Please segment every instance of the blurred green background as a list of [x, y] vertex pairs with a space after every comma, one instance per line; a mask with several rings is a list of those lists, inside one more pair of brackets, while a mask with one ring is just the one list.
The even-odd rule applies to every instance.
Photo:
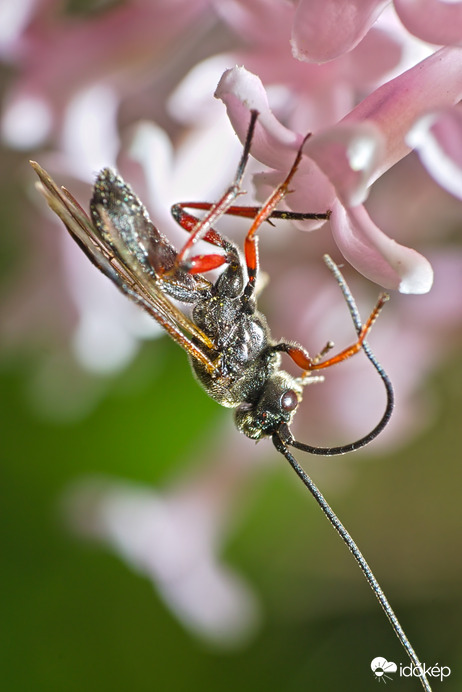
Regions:
[[[201, 453], [209, 438], [230, 413], [214, 404], [194, 383], [184, 354], [166, 338], [144, 344], [138, 359], [126, 371], [106, 383], [106, 394], [90, 414], [75, 422], [53, 422], [38, 415], [30, 397], [30, 383], [42, 354], [38, 346], [3, 352], [0, 369], [2, 500], [2, 689], [9, 692], [98, 692], [119, 690], [188, 692], [194, 690], [376, 690], [369, 662], [378, 655], [407, 665], [405, 654], [350, 555], [282, 459], [261, 472], [245, 511], [224, 548], [224, 559], [245, 576], [263, 603], [264, 623], [252, 642], [227, 652], [206, 645], [187, 633], [169, 612], [146, 579], [135, 574], [110, 552], [72, 537], [62, 523], [59, 510], [61, 494], [69, 483], [87, 474], [103, 474], [160, 486]], [[302, 462], [319, 485], [364, 552], [423, 662], [451, 667], [452, 675], [444, 682], [433, 681], [434, 689], [462, 690], [461, 506], [460, 493], [462, 360], [458, 358], [436, 370], [431, 381], [422, 386], [436, 405], [433, 420], [413, 443], [385, 456], [351, 456], [327, 462], [306, 457]], [[2, 287], [4, 295], [23, 260], [18, 219], [23, 195], [4, 174], [2, 182]], [[419, 690], [418, 682], [394, 678], [392, 690]], [[347, 470], [350, 477], [345, 489], [335, 482]], [[66, 378], [59, 385], [66, 391]]]

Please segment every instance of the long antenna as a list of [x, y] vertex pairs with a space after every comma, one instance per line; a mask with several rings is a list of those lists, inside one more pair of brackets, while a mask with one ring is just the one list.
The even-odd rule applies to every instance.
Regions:
[[[286, 443], [298, 449], [315, 455], [330, 456], [340, 455], [357, 450], [367, 445], [380, 434], [389, 422], [394, 406], [394, 394], [392, 384], [388, 376], [372, 352], [367, 342], [363, 342], [362, 349], [380, 376], [386, 389], [387, 401], [384, 413], [378, 424], [368, 434], [356, 441], [345, 445], [333, 447], [316, 447], [294, 440], [290, 432], [286, 426], [280, 426]], [[335, 262], [326, 254], [323, 259], [336, 280], [342, 292], [358, 336], [363, 327], [358, 309], [352, 294], [343, 276]], [[388, 299], [387, 294], [383, 294], [382, 298]]]
[[[273, 434], [272, 438], [274, 446], [287, 460], [313, 496], [327, 518], [347, 546], [352, 554], [385, 613], [398, 639], [406, 651], [413, 664], [420, 672], [420, 678], [423, 688], [428, 692], [432, 691], [426, 675], [425, 670], [400, 624], [383, 591], [364, 557], [350, 534], [330, 506], [319, 489], [290, 452], [287, 446], [288, 444], [309, 453], [326, 456], [339, 455], [358, 449], [366, 445], [382, 431], [390, 419], [394, 403], [394, 396], [391, 382], [365, 341], [362, 348], [383, 381], [387, 395], [387, 402], [384, 414], [379, 422], [369, 434], [350, 444], [337, 447], [326, 448], [314, 447], [295, 441], [287, 425], [281, 425], [278, 431]], [[361, 318], [353, 296], [344, 278], [335, 262], [326, 254], [324, 260], [340, 287], [346, 302], [358, 336], [362, 329]]]
[[400, 624], [384, 593], [365, 559], [354, 540], [330, 506], [316, 485], [303, 469], [291, 453], [281, 438], [278, 431], [272, 435], [272, 440], [275, 447], [287, 460], [313, 496], [332, 525], [350, 550], [391, 624], [395, 633], [408, 655], [413, 664], [420, 672], [420, 678], [422, 686], [427, 692], [431, 692], [431, 688], [425, 673], [425, 670]]

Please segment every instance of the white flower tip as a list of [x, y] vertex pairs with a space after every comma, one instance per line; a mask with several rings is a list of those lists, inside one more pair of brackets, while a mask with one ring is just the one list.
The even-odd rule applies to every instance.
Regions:
[[399, 292], [405, 294], [425, 294], [431, 290], [433, 283], [433, 270], [431, 264], [424, 257], [420, 256], [420, 261], [411, 268], [402, 278], [399, 285]]
[[236, 66], [225, 71], [222, 76], [215, 91], [215, 97], [222, 100], [228, 108], [232, 103], [239, 102], [247, 109], [254, 109], [261, 110], [267, 106], [267, 99], [266, 92], [259, 77], [246, 69], [244, 66]]
[[245, 67], [237, 65], [224, 71], [219, 81], [214, 94], [215, 98], [222, 99], [225, 94], [230, 91], [233, 91], [235, 85], [241, 78], [243, 76], [245, 77], [246, 73], [249, 74]]
[[353, 171], [361, 171], [369, 169], [375, 162], [377, 158], [377, 154], [378, 146], [376, 140], [369, 136], [358, 136], [352, 140], [347, 148], [347, 156], [351, 167]]
[[363, 206], [344, 208], [338, 200], [332, 205], [331, 227], [335, 241], [345, 258], [363, 275], [387, 289], [397, 290], [405, 294], [425, 294], [431, 289], [433, 281], [433, 271], [430, 262], [414, 249], [401, 245], [384, 234], [374, 223]]

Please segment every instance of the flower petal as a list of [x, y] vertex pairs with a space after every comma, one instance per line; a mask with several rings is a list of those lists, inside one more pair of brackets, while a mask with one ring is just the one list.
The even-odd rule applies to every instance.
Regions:
[[[348, 71], [351, 82], [360, 93], [368, 92], [389, 78], [391, 74], [396, 74], [402, 71], [401, 65], [404, 51], [403, 39], [398, 32], [381, 27], [375, 24], [368, 32], [364, 38], [347, 56], [349, 62]], [[338, 65], [339, 61], [334, 64]]]
[[[303, 157], [293, 181], [293, 188], [279, 207], [298, 212], [313, 213], [324, 213], [331, 208], [336, 196], [333, 186], [316, 164], [316, 163], [307, 157]], [[267, 199], [281, 181], [282, 177], [280, 171], [271, 171], [254, 174], [252, 178], [258, 201], [263, 202]], [[324, 221], [304, 221], [295, 224], [303, 230], [311, 230], [322, 225]]]
[[371, 122], [367, 121], [363, 123], [341, 124], [311, 138], [307, 143], [304, 150], [320, 167], [335, 187], [340, 200], [347, 206], [356, 206], [364, 201], [367, 196], [367, 191], [370, 180], [383, 156], [384, 148], [384, 138], [379, 129]]
[[321, 63], [334, 59], [354, 48], [366, 34], [378, 16], [387, 4], [387, 0], [300, 0], [295, 13], [292, 35], [292, 50], [294, 57], [301, 61]]
[[260, 79], [243, 67], [236, 66], [224, 73], [216, 89], [215, 97], [221, 99], [227, 108], [227, 112], [233, 127], [242, 143], [245, 139], [249, 123], [249, 110], [255, 110], [259, 111], [259, 116], [252, 145], [252, 153], [255, 158], [272, 168], [278, 168], [289, 169], [293, 159], [293, 154], [300, 146], [303, 137], [285, 127], [279, 122], [270, 109], [266, 92]]
[[411, 151], [405, 140], [407, 133], [417, 118], [437, 108], [453, 105], [462, 99], [462, 47], [455, 46], [441, 49], [394, 79], [374, 91], [346, 116], [342, 122], [372, 121], [383, 133], [385, 138], [385, 154], [382, 165], [376, 174], [376, 178]]
[[332, 232], [335, 240], [344, 257], [361, 273], [371, 280], [389, 289], [397, 289], [403, 293], [423, 294], [429, 291], [433, 281], [433, 271], [428, 260], [413, 249], [401, 245], [384, 234], [373, 222], [363, 206], [352, 207], [347, 210], [339, 202], [335, 202], [332, 212], [331, 221]]
[[446, 45], [462, 41], [462, 2], [457, 2], [445, 0], [394, 0], [395, 9], [401, 21], [410, 32], [419, 38], [430, 43]]
[[430, 114], [418, 120], [409, 133], [406, 141], [411, 146], [416, 149], [423, 164], [433, 178], [444, 188], [458, 198], [462, 200], [462, 111], [452, 108]]
[[[259, 113], [251, 149], [253, 157], [275, 170], [254, 177], [254, 183], [259, 191], [271, 184], [273, 189], [280, 183], [292, 166], [296, 152], [302, 142], [302, 136], [290, 131], [279, 122], [270, 109], [265, 89], [260, 79], [242, 67], [236, 67], [225, 72], [217, 88], [215, 95], [225, 103], [230, 120], [241, 141], [245, 141], [249, 120], [249, 110], [256, 109]], [[291, 194], [284, 200], [289, 208], [298, 211], [324, 212], [329, 208], [335, 196], [333, 187], [316, 163], [307, 157], [303, 157], [293, 182]], [[305, 229], [319, 226], [318, 222], [308, 224], [304, 223]], [[267, 197], [259, 192], [258, 197], [262, 201]], [[309, 195], [309, 206], [307, 209], [307, 195]]]
[[148, 488], [104, 479], [90, 478], [79, 482], [69, 489], [63, 503], [70, 524], [80, 534], [97, 539], [113, 548], [133, 569], [149, 578], [166, 603], [189, 630], [205, 639], [222, 646], [232, 646], [252, 634], [259, 618], [258, 605], [252, 592], [242, 578], [217, 557], [217, 537], [221, 523], [220, 510], [201, 493], [202, 487], [178, 488], [170, 494], [156, 492]]

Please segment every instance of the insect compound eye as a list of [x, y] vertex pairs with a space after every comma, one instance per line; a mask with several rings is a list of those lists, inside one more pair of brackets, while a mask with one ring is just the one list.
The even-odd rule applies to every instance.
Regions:
[[295, 391], [293, 390], [286, 390], [282, 395], [280, 400], [280, 404], [283, 411], [287, 412], [291, 412], [298, 406], [299, 400]]

